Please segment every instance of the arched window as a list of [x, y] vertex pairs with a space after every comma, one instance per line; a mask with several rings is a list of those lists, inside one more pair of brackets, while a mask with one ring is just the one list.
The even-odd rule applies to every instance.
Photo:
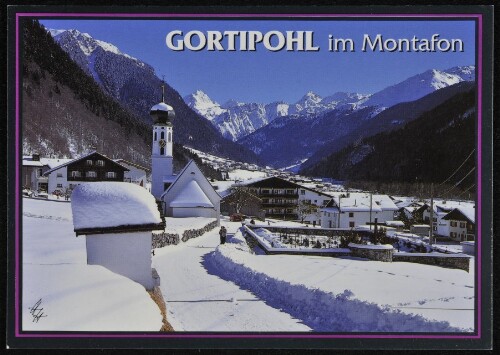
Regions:
[[165, 150], [164, 147], [161, 147], [160, 150], [160, 155], [164, 155]]
[[154, 141], [158, 140], [157, 139], [157, 133], [155, 130], [154, 135]]
[[172, 136], [171, 132], [168, 132], [168, 142], [171, 142], [171, 136]]
[[164, 131], [162, 131], [161, 134], [161, 139], [164, 139], [165, 138]]

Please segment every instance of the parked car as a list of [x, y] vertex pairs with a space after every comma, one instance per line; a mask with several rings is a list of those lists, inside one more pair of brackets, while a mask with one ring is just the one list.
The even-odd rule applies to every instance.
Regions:
[[244, 220], [245, 218], [245, 216], [241, 214], [232, 214], [230, 217], [230, 221], [235, 222], [240, 222]]

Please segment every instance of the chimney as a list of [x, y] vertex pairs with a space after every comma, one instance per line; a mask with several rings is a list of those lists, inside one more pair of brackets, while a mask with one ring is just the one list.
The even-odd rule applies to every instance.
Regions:
[[32, 161], [40, 161], [40, 155], [38, 154], [32, 154]]

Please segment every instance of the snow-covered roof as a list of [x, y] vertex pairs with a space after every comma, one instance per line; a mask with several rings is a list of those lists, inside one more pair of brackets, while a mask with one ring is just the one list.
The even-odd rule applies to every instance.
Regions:
[[30, 157], [23, 157], [22, 165], [25, 166], [41, 167], [43, 166], [42, 162], [36, 160], [32, 160], [32, 159], [31, 155]]
[[163, 176], [163, 182], [172, 183], [177, 179], [178, 175], [167, 175]]
[[[347, 195], [347, 197], [345, 193], [335, 193], [333, 197], [334, 201], [337, 206], [340, 204], [340, 210], [343, 212], [363, 212], [370, 211], [370, 193], [352, 193], [352, 192]], [[373, 194], [371, 198], [372, 202], [371, 211], [375, 212], [390, 211], [394, 211], [398, 210], [398, 208], [390, 197], [386, 195], [379, 195]]]
[[186, 185], [179, 193], [176, 198], [171, 201], [169, 205], [171, 207], [201, 207], [214, 208], [214, 206], [196, 181], [190, 180]]
[[148, 168], [132, 162], [119, 158], [121, 159], [114, 159], [112, 160], [122, 165], [126, 165], [131, 166], [138, 169], [143, 170], [146, 172], [151, 172], [151, 169]]
[[388, 226], [404, 226], [404, 222], [400, 221], [387, 221], [384, 223]]
[[159, 229], [162, 222], [158, 208], [154, 197], [145, 189], [137, 185], [123, 182], [92, 182], [78, 185], [74, 190], [71, 196], [71, 204], [72, 208], [74, 229], [77, 234], [96, 234], [97, 230], [114, 229], [118, 227], [124, 230], [131, 229], [138, 230], [142, 226], [147, 229]]
[[434, 211], [440, 215], [444, 215], [449, 213], [455, 209], [457, 209], [468, 219], [473, 223], [475, 223], [475, 205], [473, 202], [461, 201], [445, 200], [447, 201], [434, 201]]
[[173, 107], [163, 102], [162, 102], [153, 106], [150, 111], [173, 111]]

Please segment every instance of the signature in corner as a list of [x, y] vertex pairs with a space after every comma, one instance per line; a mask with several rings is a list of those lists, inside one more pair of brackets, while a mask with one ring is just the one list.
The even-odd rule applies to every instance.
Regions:
[[47, 317], [47, 313], [46, 315], [43, 311], [44, 308], [41, 308], [42, 299], [40, 298], [35, 304], [33, 307], [29, 307], [30, 313], [33, 317], [32, 323], [33, 322], [39, 323], [37, 322], [43, 317]]

